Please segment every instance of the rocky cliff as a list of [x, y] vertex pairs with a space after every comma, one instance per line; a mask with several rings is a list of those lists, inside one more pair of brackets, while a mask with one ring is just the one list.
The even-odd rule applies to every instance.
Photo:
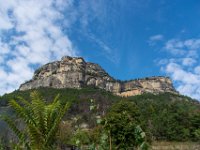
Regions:
[[32, 79], [25, 83], [20, 86], [19, 90], [23, 91], [24, 90], [33, 89], [41, 87], [65, 88], [80, 88], [89, 86], [104, 89], [113, 93], [117, 95], [124, 96], [131, 96], [140, 94], [145, 93], [156, 93], [154, 94], [165, 92], [177, 93], [174, 88], [171, 80], [167, 77], [151, 77], [147, 78], [128, 81], [120, 81], [113, 78], [103, 69], [97, 64], [86, 62], [83, 58], [79, 57], [73, 57], [65, 56], [59, 61], [49, 63], [36, 70]]

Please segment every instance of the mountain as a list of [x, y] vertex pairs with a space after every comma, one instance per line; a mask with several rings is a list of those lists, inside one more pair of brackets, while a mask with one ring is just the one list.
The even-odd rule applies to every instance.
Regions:
[[61, 89], [62, 88], [74, 88], [79, 89], [85, 87], [94, 87], [106, 90], [120, 96], [126, 96], [124, 97], [138, 95], [145, 93], [151, 93], [155, 94], [169, 92], [169, 93], [178, 94], [178, 93], [174, 88], [172, 82], [169, 77], [160, 77], [162, 76], [154, 77], [150, 77], [146, 78], [127, 81], [123, 81], [117, 80], [112, 77], [100, 66], [98, 64], [87, 62], [81, 57], [74, 57], [64, 56], [61, 61], [57, 61], [49, 63], [36, 70], [32, 79], [25, 83], [20, 86], [19, 90], [22, 91], [30, 89], [36, 89], [40, 87], [49, 87]]
[[[113, 114], [112, 110], [118, 106], [123, 109], [118, 110], [122, 112], [128, 108], [125, 106], [134, 104], [138, 110], [139, 116], [139, 121], [142, 128], [145, 132], [149, 141], [187, 141], [200, 142], [200, 131], [199, 127], [200, 121], [200, 103], [197, 101], [179, 94], [174, 88], [171, 80], [167, 77], [151, 77], [127, 81], [120, 81], [113, 78], [103, 69], [97, 64], [86, 62], [82, 57], [67, 57], [62, 57], [61, 61], [56, 61], [45, 65], [35, 71], [33, 79], [21, 85], [19, 89], [11, 93], [0, 96], [0, 115], [9, 115], [14, 120], [15, 120], [19, 127], [23, 127], [23, 122], [20, 122], [16, 117], [15, 113], [9, 105], [9, 101], [13, 99], [17, 100], [21, 97], [27, 100], [31, 100], [30, 93], [33, 91], [38, 91], [44, 98], [44, 102], [51, 102], [56, 95], [60, 95], [59, 101], [64, 104], [68, 101], [71, 105], [63, 120], [63, 122], [69, 125], [61, 131], [64, 132], [71, 131], [64, 136], [67, 137], [72, 137], [77, 128], [76, 127], [87, 130], [91, 136], [97, 127], [96, 118], [98, 116], [106, 117], [107, 114]], [[17, 140], [16, 138], [4, 122], [0, 120], [0, 139], [3, 139], [8, 146], [11, 139]], [[98, 109], [97, 112], [90, 111], [91, 101], [92, 98]]]

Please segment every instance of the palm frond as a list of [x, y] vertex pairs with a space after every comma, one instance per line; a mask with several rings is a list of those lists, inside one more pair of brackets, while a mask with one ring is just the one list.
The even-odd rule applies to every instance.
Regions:
[[59, 100], [59, 95], [56, 96], [52, 103], [51, 103], [47, 105], [41, 95], [37, 92], [32, 92], [30, 96], [31, 98], [31, 102], [29, 102], [24, 99], [20, 97], [18, 97], [18, 101], [12, 100], [9, 103], [10, 105], [14, 110], [19, 118], [21, 118], [24, 122], [26, 126], [26, 132], [24, 132], [20, 131], [12, 120], [7, 117], [3, 117], [3, 119], [9, 126], [14, 132], [17, 136], [22, 144], [29, 150], [30, 149], [42, 149], [40, 150], [49, 149], [53, 149], [53, 145], [55, 144], [56, 140], [56, 135], [58, 131], [60, 123], [62, 119], [70, 105], [71, 104], [67, 103], [63, 106]]
[[36, 125], [43, 134], [45, 134], [45, 130], [44, 123], [45, 125], [44, 118], [45, 108], [45, 104], [43, 99], [39, 93], [35, 91], [31, 93], [32, 105], [32, 107], [31, 107], [33, 111], [34, 115], [34, 119], [36, 123]]
[[4, 116], [0, 116], [1, 119], [6, 122], [10, 129], [12, 129], [12, 130], [16, 135], [20, 141], [20, 144], [21, 142], [24, 146], [25, 144], [25, 147], [29, 150], [30, 148], [29, 143], [27, 142], [25, 134], [21, 131], [19, 130], [15, 124], [15, 122], [12, 122], [14, 121], [9, 118], [10, 117]]
[[52, 141], [54, 138], [57, 131], [58, 131], [59, 125], [62, 119], [70, 105], [68, 104], [70, 103], [66, 103], [63, 108], [62, 110], [61, 108], [58, 115], [54, 121], [54, 123], [53, 123], [51, 128], [47, 136], [45, 145], [48, 145], [51, 141], [52, 143]]
[[34, 118], [32, 116], [31, 109], [24, 107], [20, 106], [15, 100], [11, 100], [9, 103], [9, 104], [14, 110], [16, 112], [17, 116], [21, 118], [25, 123], [32, 124], [36, 125]]

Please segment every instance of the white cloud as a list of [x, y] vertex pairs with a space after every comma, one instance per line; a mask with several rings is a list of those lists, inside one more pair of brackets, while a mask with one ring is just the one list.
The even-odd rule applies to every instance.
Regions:
[[191, 66], [195, 64], [196, 62], [196, 60], [192, 58], [183, 58], [182, 60], [182, 64], [185, 66]]
[[189, 39], [185, 40], [174, 39], [167, 41], [164, 47], [165, 51], [172, 55], [168, 58], [162, 59], [159, 61], [164, 63], [159, 63], [160, 67], [161, 65], [161, 70], [165, 72], [169, 75], [170, 75], [173, 80], [175, 83], [177, 90], [182, 94], [187, 95], [193, 98], [200, 100], [200, 65], [198, 59], [199, 55], [198, 55], [200, 48], [200, 39]]
[[177, 39], [174, 39], [167, 41], [164, 48], [169, 52], [174, 55], [186, 55], [187, 53], [188, 57], [197, 55], [196, 51], [200, 48], [200, 39], [194, 39], [182, 40], [184, 41]]
[[181, 56], [185, 54], [186, 52], [184, 48], [183, 50], [184, 46], [182, 42], [176, 39], [172, 39], [172, 40], [167, 41], [164, 48], [166, 48], [164, 49], [173, 55], [177, 56], [177, 55]]
[[195, 73], [200, 75], [200, 66], [198, 66], [194, 68]]
[[176, 81], [181, 82], [185, 84], [199, 84], [200, 82], [200, 76], [197, 75], [192, 72], [190, 72], [186, 70], [178, 64], [176, 63], [169, 63], [168, 65], [167, 63], [166, 69], [165, 71], [170, 74], [171, 74], [172, 78]]
[[158, 35], [154, 35], [148, 38], [150, 39], [148, 41], [149, 45], [153, 46], [154, 45], [155, 45], [156, 42], [161, 41], [164, 39], [164, 36], [160, 34], [156, 34]]
[[151, 41], [156, 41], [163, 40], [164, 36], [163, 38], [163, 35], [159, 34], [157, 35], [152, 36], [148, 39]]
[[41, 65], [48, 62], [56, 59], [60, 59], [64, 55], [76, 55], [77, 51], [74, 48], [72, 43], [69, 38], [62, 30], [62, 25], [64, 24], [69, 27], [71, 20], [67, 20], [64, 16], [68, 11], [70, 15], [73, 3], [73, 0], [17, 0], [10, 0], [5, 2], [4, 0], [0, 0], [0, 67], [0, 95], [6, 92], [10, 92], [18, 88], [18, 86], [26, 80], [30, 79], [32, 75], [34, 70], [31, 66], [36, 65]]

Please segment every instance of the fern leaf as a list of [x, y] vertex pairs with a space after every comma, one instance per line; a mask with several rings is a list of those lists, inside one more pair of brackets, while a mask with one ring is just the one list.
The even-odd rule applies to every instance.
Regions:
[[29, 144], [28, 143], [27, 141], [26, 143], [26, 137], [24, 133], [17, 128], [15, 124], [9, 117], [5, 116], [0, 116], [1, 119], [7, 123], [7, 125], [11, 128], [9, 129], [13, 129], [12, 130], [16, 135], [20, 141], [20, 143], [21, 143], [26, 146], [27, 149], [29, 150], [30, 148]]

